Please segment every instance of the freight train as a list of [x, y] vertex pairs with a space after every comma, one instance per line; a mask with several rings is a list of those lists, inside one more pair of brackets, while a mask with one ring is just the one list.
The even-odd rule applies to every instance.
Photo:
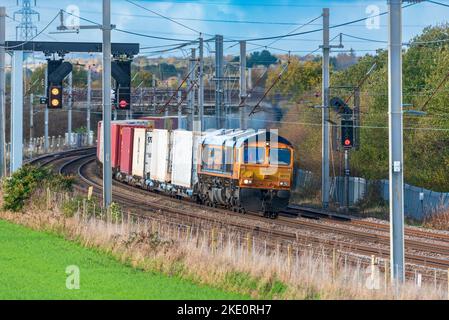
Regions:
[[[178, 198], [190, 198], [202, 204], [213, 207], [224, 207], [239, 213], [261, 212], [265, 217], [274, 218], [288, 205], [293, 177], [294, 150], [290, 142], [273, 131], [265, 130], [218, 130], [203, 132], [195, 132], [177, 129], [176, 118], [160, 119], [147, 118], [139, 120], [112, 121], [111, 130], [111, 161], [114, 179], [151, 191], [163, 193]], [[97, 162], [101, 167], [103, 156], [103, 134], [100, 121], [98, 127], [97, 152]]]

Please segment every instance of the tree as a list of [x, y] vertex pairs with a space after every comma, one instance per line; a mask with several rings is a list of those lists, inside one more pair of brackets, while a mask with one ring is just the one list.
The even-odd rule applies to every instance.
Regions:
[[40, 95], [44, 94], [45, 86], [45, 76], [46, 68], [43, 64], [32, 71], [30, 77], [28, 77], [28, 82], [26, 85], [26, 90], [30, 93], [32, 93], [36, 95]]
[[152, 80], [153, 74], [150, 72], [146, 70], [137, 70], [133, 69], [131, 75], [132, 83], [132, 87], [135, 88], [139, 86], [146, 87], [152, 87]]
[[[277, 92], [285, 96], [291, 94], [293, 99], [298, 99], [307, 92], [318, 90], [321, 85], [321, 62], [309, 61], [302, 62], [296, 57], [292, 57], [288, 68], [272, 91], [272, 93]], [[269, 71], [268, 75], [267, 84], [272, 84], [277, 78], [284, 66], [279, 66], [278, 68]]]
[[[274, 56], [267, 50], [263, 50], [262, 52], [258, 52], [258, 51], [251, 53], [247, 59], [247, 67], [252, 68], [255, 66], [260, 65], [267, 67], [278, 62], [278, 58]], [[231, 61], [233, 62], [237, 62], [241, 59], [237, 56]]]
[[173, 64], [169, 64], [165, 62], [161, 62], [163, 63], [156, 65], [145, 66], [144, 69], [152, 74], [154, 74], [161, 80], [165, 80], [173, 76], [177, 76], [178, 72], [176, 68]]

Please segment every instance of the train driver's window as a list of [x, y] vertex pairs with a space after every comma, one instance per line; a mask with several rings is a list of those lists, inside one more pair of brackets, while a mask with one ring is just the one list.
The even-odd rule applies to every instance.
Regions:
[[210, 153], [211, 149], [207, 146], [206, 145], [203, 149], [201, 154], [202, 166], [203, 169], [207, 169], [209, 166], [210, 157]]
[[244, 162], [248, 164], [263, 164], [265, 160], [265, 148], [263, 147], [245, 147], [244, 152]]
[[214, 164], [215, 150], [214, 148], [210, 148], [209, 146], [208, 151], [207, 168], [209, 169], [213, 169]]
[[291, 152], [289, 149], [281, 148], [270, 148], [269, 158], [270, 164], [275, 165], [290, 165], [291, 161]]
[[229, 173], [232, 172], [233, 168], [234, 159], [233, 155], [234, 149], [231, 147], [225, 147], [225, 151], [224, 156], [225, 157], [224, 162], [224, 170]]

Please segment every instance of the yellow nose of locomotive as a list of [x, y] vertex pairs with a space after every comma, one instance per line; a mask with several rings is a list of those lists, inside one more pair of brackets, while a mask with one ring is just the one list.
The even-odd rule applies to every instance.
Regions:
[[247, 187], [265, 189], [290, 189], [291, 185], [292, 177], [292, 170], [289, 168], [281, 168], [273, 166], [264, 167], [246, 166], [241, 166], [240, 179], [240, 187]]

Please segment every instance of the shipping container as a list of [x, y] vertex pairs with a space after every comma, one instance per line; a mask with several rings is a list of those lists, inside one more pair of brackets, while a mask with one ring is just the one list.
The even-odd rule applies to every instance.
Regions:
[[192, 166], [192, 185], [195, 185], [198, 181], [198, 163], [199, 165], [201, 160], [200, 157], [200, 146], [202, 142], [204, 135], [204, 133], [199, 132], [195, 132], [193, 137], [194, 141], [193, 144], [192, 161], [193, 165]]
[[[111, 121], [111, 164], [113, 168], [119, 169], [121, 157], [120, 153], [121, 147], [121, 138], [122, 130], [121, 130], [123, 126], [145, 128], [149, 125], [147, 120], [119, 120], [117, 121]], [[98, 136], [97, 145], [97, 157], [102, 163], [103, 157], [103, 149], [104, 151], [103, 142], [103, 138], [102, 121], [99, 121], [97, 128], [97, 138]]]
[[153, 134], [151, 152], [150, 177], [153, 181], [154, 180], [161, 182], [167, 182], [171, 179], [168, 173], [168, 166], [170, 158], [170, 150], [169, 146], [170, 140], [170, 135], [168, 130], [164, 130], [154, 129]]
[[152, 152], [152, 148], [153, 132], [149, 130], [147, 130], [146, 133], [146, 137], [145, 156], [145, 165], [144, 170], [145, 174], [145, 178], [150, 178], [151, 176], [150, 171], [151, 173], [151, 164]]
[[145, 159], [146, 137], [146, 129], [142, 128], [135, 128], [134, 131], [133, 143], [132, 166], [132, 175], [141, 178], [145, 178], [145, 171], [144, 173], [145, 165]]
[[120, 155], [121, 128], [120, 124], [116, 123], [112, 123], [111, 126], [111, 162], [112, 168], [119, 168], [120, 164], [120, 159], [119, 155]]
[[[120, 150], [121, 146], [120, 142], [121, 134], [121, 127], [119, 123], [114, 123], [114, 121], [111, 125], [111, 164], [112, 168], [119, 168], [120, 158]], [[98, 130], [97, 134], [98, 138], [97, 145], [97, 158], [103, 163], [103, 157], [104, 143], [103, 138], [104, 134], [102, 128], [102, 120], [98, 124]]]
[[121, 142], [120, 155], [120, 172], [129, 175], [132, 173], [132, 164], [133, 142], [133, 134], [134, 128], [130, 126], [122, 126]]
[[102, 164], [103, 160], [103, 136], [102, 123], [100, 120], [97, 125], [97, 158]]
[[171, 183], [174, 185], [189, 188], [192, 186], [192, 173], [193, 147], [194, 141], [193, 136], [193, 132], [180, 130], [174, 130], [173, 133], [172, 156], [172, 162]]

